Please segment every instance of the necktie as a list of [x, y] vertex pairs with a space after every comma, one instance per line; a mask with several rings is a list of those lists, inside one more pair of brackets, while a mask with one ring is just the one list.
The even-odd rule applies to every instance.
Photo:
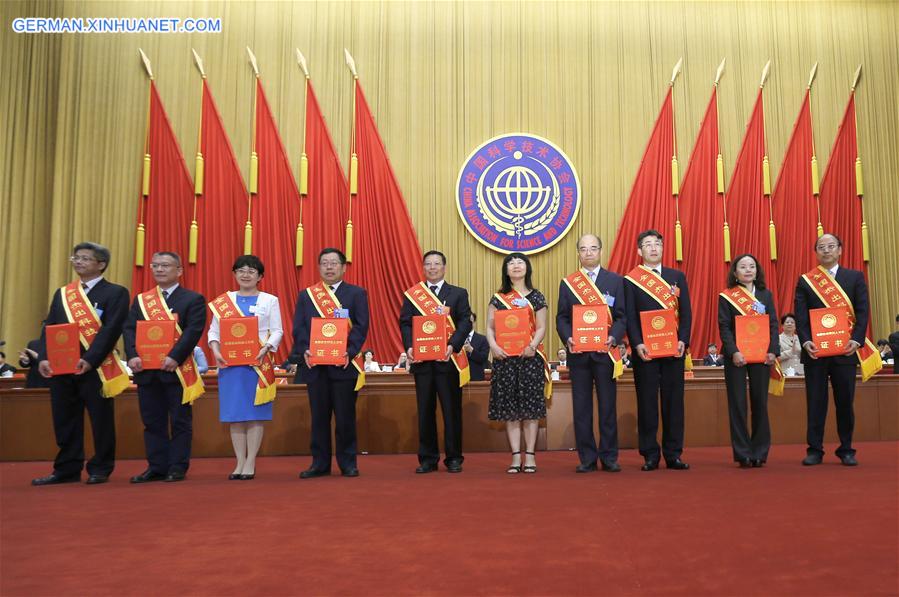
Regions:
[[436, 294], [437, 292], [438, 286], [434, 285], [429, 286], [429, 287], [432, 293]]
[[168, 300], [167, 299], [169, 295], [169, 291], [165, 290], [163, 290], [162, 293], [161, 293], [164, 300]]
[[88, 285], [86, 283], [82, 283], [81, 285], [84, 290], [88, 290]]
[[333, 285], [329, 285], [329, 288], [333, 293], [334, 289], [335, 289]]
[[589, 270], [588, 275], [592, 282], [595, 282], [596, 273], [594, 271], [590, 271]]

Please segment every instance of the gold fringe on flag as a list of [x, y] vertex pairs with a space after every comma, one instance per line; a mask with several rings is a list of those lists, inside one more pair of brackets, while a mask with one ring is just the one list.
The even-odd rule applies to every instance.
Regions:
[[681, 223], [679, 219], [675, 222], [675, 238], [676, 260], [679, 262], [683, 260], [683, 253], [682, 230]]
[[189, 236], [189, 255], [188, 259], [189, 263], [194, 264], [197, 262], [198, 231], [198, 222], [194, 219], [191, 224]]
[[716, 164], [717, 192], [717, 193], [721, 194], [725, 192], [724, 175], [724, 171], [723, 156], [719, 153], [717, 157]]
[[776, 228], [773, 220], [769, 220], [769, 249], [772, 262], [777, 260], [777, 251], [776, 232]]
[[862, 236], [863, 258], [865, 262], [869, 262], [869, 244], [868, 227], [865, 221], [863, 219], [861, 227]]
[[304, 231], [302, 223], [298, 223], [296, 231], [296, 244], [295, 251], [296, 249], [295, 260], [295, 266], [299, 267], [303, 266], [303, 251], [304, 235]]
[[258, 192], [258, 172], [259, 160], [258, 155], [256, 151], [252, 151], [251, 155], [250, 172], [250, 193], [255, 194]]
[[864, 191], [862, 171], [862, 163], [860, 157], [857, 157], [855, 164], [856, 190], [856, 195], [860, 197], [864, 195]]
[[679, 195], [679, 170], [677, 156], [673, 156], [671, 162], [671, 173], [672, 191], [672, 195], [676, 196]]
[[301, 157], [300, 162], [300, 174], [299, 191], [301, 195], [308, 195], [308, 158], [306, 153], [304, 152]]
[[731, 260], [731, 253], [730, 230], [729, 225], [726, 221], [723, 225], [723, 231], [724, 253], [724, 259], [725, 263], [729, 263]]
[[149, 195], [150, 191], [151, 160], [151, 157], [149, 153], [146, 153], [144, 157], [143, 162], [142, 193], [145, 197]]
[[244, 244], [244, 255], [252, 255], [252, 248], [253, 230], [252, 223], [248, 220], [245, 225]]
[[356, 153], [354, 152], [351, 157], [350, 166], [350, 179], [349, 183], [350, 187], [350, 193], [354, 195], [358, 193], [358, 158]]
[[816, 196], [820, 194], [818, 163], [816, 158], [817, 157], [813, 155], [811, 159], [811, 171], [812, 193]]
[[346, 225], [345, 250], [345, 254], [348, 262], [352, 262], [353, 244], [353, 225], [351, 220], [348, 220]]
[[145, 231], [144, 223], [140, 223], [137, 227], [136, 235], [135, 254], [135, 265], [141, 268], [144, 264]]
[[202, 195], [204, 186], [204, 159], [201, 152], [197, 152], [195, 164], [195, 195]]
[[766, 197], [771, 195], [771, 182], [770, 167], [769, 160], [766, 154], [763, 159], [762, 165], [763, 181], [763, 193]]

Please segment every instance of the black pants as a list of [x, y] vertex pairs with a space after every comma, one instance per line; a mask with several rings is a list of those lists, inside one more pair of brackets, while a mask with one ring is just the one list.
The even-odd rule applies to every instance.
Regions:
[[311, 415], [311, 452], [313, 459], [312, 468], [322, 472], [331, 471], [331, 423], [332, 413], [335, 421], [336, 453], [337, 464], [342, 472], [357, 467], [356, 404], [357, 394], [354, 390], [356, 379], [333, 380], [321, 374], [318, 379], [307, 384]]
[[[614, 369], [611, 359], [603, 354], [599, 360], [589, 358], [585, 364], [572, 364], [569, 360], [569, 375], [571, 383], [573, 416], [576, 444], [580, 462], [584, 464], [594, 464], [599, 459], [606, 462], [616, 462], [618, 457], [617, 414], [617, 385], [612, 377]], [[594, 387], [597, 395], [600, 441], [598, 450], [593, 431], [593, 397]]]
[[445, 464], [460, 463], [464, 460], [462, 453], [462, 393], [459, 383], [458, 373], [450, 362], [453, 371], [440, 371], [427, 362], [422, 370], [414, 372], [416, 392], [418, 419], [419, 441], [418, 455], [419, 463], [423, 465], [436, 465], [440, 457], [438, 442], [436, 415], [436, 404], [439, 397], [444, 425]]
[[840, 357], [825, 357], [805, 363], [805, 381], [807, 404], [807, 453], [824, 455], [823, 444], [824, 430], [828, 407], [828, 377], [832, 386], [837, 420], [837, 427], [840, 445], [836, 452], [836, 456], [854, 455], [856, 451], [852, 447], [852, 437], [854, 426], [854, 415], [853, 406], [856, 378], [856, 363], [842, 364], [835, 362]]
[[[725, 359], [724, 374], [727, 391], [730, 431], [734, 460], [757, 459], [766, 462], [771, 442], [770, 428], [767, 407], [770, 366], [762, 364], [750, 364], [740, 367], [733, 365], [731, 360]], [[747, 426], [748, 415], [747, 406], [747, 381], [748, 380], [749, 400], [752, 416], [751, 435]]]
[[87, 409], [91, 423], [95, 454], [87, 463], [87, 474], [109, 476], [114, 470], [116, 441], [115, 432], [114, 399], [102, 397], [102, 384], [98, 373], [94, 369], [82, 375], [63, 375], [51, 378], [49, 383], [51, 399], [51, 406], [55, 436], [59, 451], [54, 462], [54, 472], [61, 477], [78, 476], [84, 467], [84, 410]]
[[164, 383], [153, 377], [151, 382], [137, 386], [141, 417], [144, 425], [144, 441], [150, 470], [157, 474], [186, 473], [189, 467], [192, 437], [192, 406], [182, 404], [183, 389], [180, 383]]
[[672, 357], [655, 359], [647, 362], [637, 357], [633, 359], [634, 376], [637, 396], [639, 451], [646, 460], [658, 460], [660, 452], [657, 436], [659, 421], [659, 403], [661, 403], [661, 412], [663, 429], [661, 452], [666, 461], [676, 460], [682, 454], [684, 441], [684, 359]]

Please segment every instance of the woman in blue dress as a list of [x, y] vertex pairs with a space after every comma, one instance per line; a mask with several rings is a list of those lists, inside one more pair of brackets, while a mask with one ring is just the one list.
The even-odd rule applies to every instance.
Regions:
[[[230, 423], [230, 433], [237, 461], [234, 471], [229, 476], [229, 480], [249, 480], [254, 478], [256, 457], [262, 442], [265, 421], [272, 420], [273, 402], [258, 405], [254, 405], [259, 376], [253, 366], [229, 366], [221, 352], [219, 319], [213, 310], [213, 317], [208, 336], [208, 343], [218, 366], [220, 421]], [[268, 354], [276, 351], [283, 337], [283, 331], [278, 297], [258, 290], [258, 285], [264, 274], [264, 266], [260, 259], [253, 255], [244, 255], [237, 258], [232, 268], [239, 290], [226, 292], [227, 297], [240, 311], [244, 316], [254, 316], [258, 319], [259, 337], [261, 348], [256, 360], [261, 365]]]

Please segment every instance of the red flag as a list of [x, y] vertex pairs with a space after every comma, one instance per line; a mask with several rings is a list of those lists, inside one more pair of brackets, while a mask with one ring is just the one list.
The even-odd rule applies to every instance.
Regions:
[[304, 235], [303, 251], [304, 257], [299, 276], [301, 289], [310, 286], [320, 279], [317, 263], [318, 253], [322, 248], [331, 247], [344, 249], [344, 225], [347, 219], [348, 184], [313, 90], [311, 82], [307, 82], [305, 117], [305, 150], [308, 160], [308, 193], [302, 200]]
[[793, 311], [794, 294], [798, 278], [816, 265], [814, 247], [817, 236], [816, 232], [818, 219], [816, 200], [813, 194], [811, 162], [814, 152], [810, 106], [810, 94], [807, 90], [794, 127], [772, 197], [774, 219], [778, 233], [777, 239], [778, 251], [776, 271], [777, 277], [777, 292], [775, 296], [778, 315]]
[[259, 169], [258, 178], [258, 191], [252, 198], [253, 244], [252, 252], [261, 259], [266, 266], [265, 276], [259, 288], [279, 297], [284, 334], [284, 339], [277, 353], [276, 362], [284, 362], [292, 345], [292, 321], [296, 298], [300, 289], [298, 268], [294, 264], [295, 237], [297, 224], [299, 220], [299, 192], [291, 171], [289, 161], [263, 90], [261, 81], [257, 78], [256, 95], [255, 150], [258, 156]]
[[158, 251], [173, 251], [181, 256], [185, 271], [180, 283], [190, 288], [194, 280], [191, 268], [187, 267], [188, 247], [188, 232], [191, 224], [194, 195], [193, 185], [180, 148], [158, 93], [155, 82], [150, 82], [150, 105], [146, 152], [150, 157], [149, 194], [139, 200], [142, 204], [138, 212], [138, 224], [143, 223], [145, 230], [143, 253], [143, 266], [134, 266], [132, 280], [132, 296], [155, 286], [150, 266], [152, 254]]
[[675, 200], [672, 196], [672, 171], [671, 162], [674, 150], [672, 89], [669, 87], [637, 173], [609, 260], [608, 268], [623, 275], [639, 264], [639, 257], [636, 252], [636, 237], [642, 231], [653, 227], [663, 235], [666, 247], [663, 256], [663, 264], [668, 267], [675, 267], [675, 229], [674, 224], [676, 219]]
[[769, 238], [769, 223], [771, 219], [770, 203], [764, 192], [763, 164], [766, 157], [763, 99], [762, 91], [760, 88], [757, 98], [734, 169], [727, 195], [727, 208], [731, 234], [731, 258], [747, 253], [754, 255], [764, 270], [767, 288], [776, 296], [776, 275], [771, 257]]
[[422, 252], [404, 199], [361, 87], [357, 80], [355, 100], [355, 149], [358, 156], [358, 193], [353, 196], [351, 215], [354, 226], [353, 262], [347, 280], [366, 288], [369, 297], [371, 322], [367, 345], [375, 351], [376, 359], [391, 363], [403, 349], [402, 341], [397, 323], [404, 291], [421, 280]]
[[723, 230], [724, 216], [722, 197], [717, 188], [717, 159], [719, 154], [717, 100], [717, 88], [713, 90], [684, 179], [680, 196], [680, 203], [684, 229], [684, 255], [683, 268], [689, 282], [693, 320], [691, 342], [694, 355], [704, 354], [707, 344], [714, 342], [720, 346], [717, 322], [717, 294], [724, 286], [728, 266], [724, 260]]

